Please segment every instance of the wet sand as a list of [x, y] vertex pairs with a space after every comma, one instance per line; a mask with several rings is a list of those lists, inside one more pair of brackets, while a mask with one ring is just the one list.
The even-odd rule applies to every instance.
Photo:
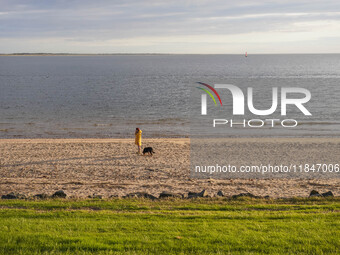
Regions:
[[[190, 178], [190, 139], [163, 139], [143, 139], [143, 147], [152, 146], [156, 152], [154, 157], [137, 155], [133, 139], [0, 139], [0, 195], [16, 192], [28, 195], [34, 195], [40, 193], [52, 194], [58, 190], [63, 189], [69, 196], [83, 198], [93, 194], [98, 194], [104, 197], [121, 196], [134, 192], [146, 192], [156, 196], [165, 191], [176, 193], [198, 192], [205, 189], [212, 195], [221, 189], [225, 195], [232, 195], [247, 192], [260, 196], [281, 197], [307, 197], [311, 190], [315, 189], [321, 192], [332, 191], [335, 195], [340, 196], [340, 178], [326, 179], [234, 179], [230, 180], [200, 179]], [[235, 144], [234, 148], [240, 148], [241, 151], [233, 150], [234, 157], [240, 156], [239, 160], [245, 160], [250, 158], [259, 159], [255, 150], [248, 149], [260, 143], [262, 147], [261, 155], [268, 156], [283, 153], [284, 157], [302, 158], [319, 150], [324, 155], [338, 156], [340, 164], [340, 139], [324, 139], [310, 138], [288, 139], [284, 138], [268, 139], [243, 139], [230, 139], [230, 144]], [[277, 150], [279, 143], [286, 145], [295, 144], [291, 149], [287, 151], [287, 146], [282, 146], [282, 153]]]

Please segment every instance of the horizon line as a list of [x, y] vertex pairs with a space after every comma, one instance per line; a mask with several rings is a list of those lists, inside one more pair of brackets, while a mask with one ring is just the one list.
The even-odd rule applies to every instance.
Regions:
[[[16, 53], [0, 53], [0, 56], [17, 56], [42, 55], [243, 55], [246, 53], [64, 53], [42, 52], [18, 52]], [[315, 55], [328, 54], [326, 55], [335, 54], [340, 54], [340, 52], [326, 53], [321, 52], [313, 53], [293, 53], [295, 52], [289, 53], [249, 53], [248, 51], [247, 55], [299, 55]]]

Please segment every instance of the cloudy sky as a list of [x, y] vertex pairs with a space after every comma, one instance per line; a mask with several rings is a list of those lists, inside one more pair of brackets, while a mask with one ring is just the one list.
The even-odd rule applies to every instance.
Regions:
[[149, 0], [62, 0], [58, 1], [48, 0], [33, 1], [27, 0], [0, 0], [0, 53], [29, 52], [52, 52], [59, 53], [63, 52], [82, 53], [199, 53], [208, 54], [223, 53], [242, 54], [246, 51], [250, 53], [340, 53], [340, 0], [273, 0], [269, 1], [231, 0], [194, 0], [190, 1], [167, 0], [163, 1]]

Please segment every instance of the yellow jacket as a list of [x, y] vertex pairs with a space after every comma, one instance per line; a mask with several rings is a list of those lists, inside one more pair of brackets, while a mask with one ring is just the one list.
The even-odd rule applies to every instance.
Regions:
[[139, 130], [139, 131], [135, 133], [135, 144], [139, 146], [141, 146], [141, 140], [142, 134], [142, 130]]

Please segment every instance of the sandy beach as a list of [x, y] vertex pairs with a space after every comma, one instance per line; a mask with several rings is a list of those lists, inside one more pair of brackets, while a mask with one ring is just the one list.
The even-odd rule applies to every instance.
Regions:
[[[247, 192], [260, 196], [269, 196], [274, 198], [285, 197], [308, 196], [311, 190], [315, 189], [321, 192], [332, 191], [337, 197], [340, 193], [340, 179], [312, 179], [308, 180], [298, 179], [236, 179], [226, 180], [204, 179], [195, 179], [190, 177], [190, 140], [182, 138], [174, 139], [143, 139], [143, 147], [152, 146], [157, 153], [152, 157], [137, 155], [133, 139], [0, 139], [0, 195], [16, 192], [28, 195], [34, 195], [40, 193], [52, 194], [56, 191], [62, 189], [71, 197], [85, 198], [90, 195], [98, 194], [104, 197], [121, 196], [134, 192], [146, 192], [156, 196], [163, 191], [186, 194], [190, 191], [197, 192], [206, 189], [210, 195], [215, 195], [220, 189], [226, 196]], [[269, 159], [270, 155], [284, 155], [285, 158], [300, 159], [317, 152], [326, 158], [334, 158], [338, 156], [340, 151], [340, 139], [301, 138], [297, 139], [282, 138], [248, 139], [228, 139], [234, 149], [231, 153], [237, 164], [250, 159], [261, 161], [261, 157]], [[262, 150], [255, 149], [260, 146]]]

